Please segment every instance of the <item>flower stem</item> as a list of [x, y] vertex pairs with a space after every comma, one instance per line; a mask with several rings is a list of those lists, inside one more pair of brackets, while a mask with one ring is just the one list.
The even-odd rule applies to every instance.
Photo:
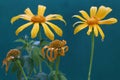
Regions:
[[60, 56], [58, 56], [56, 60], [56, 69], [55, 76], [55, 80], [60, 80], [58, 78], [59, 70], [60, 58]]
[[88, 80], [90, 80], [92, 68], [93, 59], [94, 53], [94, 32], [92, 32], [91, 39], [91, 49], [90, 62], [88, 75]]
[[28, 80], [26, 75], [23, 69], [19, 60], [16, 60], [16, 62], [18, 65], [25, 79], [26, 80]]
[[[40, 49], [42, 46], [41, 47], [42, 36], [40, 31], [38, 32], [38, 36], [40, 43]], [[39, 69], [41, 73], [42, 71], [42, 61], [39, 66]]]
[[59, 68], [60, 60], [60, 56], [58, 56], [56, 63], [56, 74], [60, 73], [59, 72]]

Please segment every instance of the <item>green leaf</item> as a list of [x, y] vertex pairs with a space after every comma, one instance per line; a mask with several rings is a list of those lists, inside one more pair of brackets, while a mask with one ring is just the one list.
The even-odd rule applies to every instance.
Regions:
[[32, 52], [31, 56], [34, 62], [38, 67], [43, 60], [40, 56], [40, 48], [36, 47], [34, 47]]
[[41, 39], [40, 44], [41, 47], [49, 44], [50, 42], [43, 40], [42, 41]]
[[24, 70], [26, 70], [28, 76], [29, 75], [30, 76], [33, 70], [34, 66], [34, 64], [32, 58], [29, 56], [24, 56]]
[[14, 41], [16, 42], [20, 42], [24, 44], [27, 44], [26, 40], [25, 40], [21, 38], [18, 39]]
[[59, 73], [58, 76], [59, 80], [67, 80], [67, 79], [63, 73]]
[[20, 69], [18, 67], [17, 76], [18, 80], [22, 80], [22, 73]]
[[39, 72], [36, 76], [35, 74], [33, 78], [35, 78], [32, 80], [48, 80], [48, 75], [46, 73], [42, 72], [40, 74]]
[[55, 71], [54, 71], [50, 72], [50, 74], [48, 76], [49, 80], [59, 80], [57, 76]]
[[16, 64], [16, 60], [18, 60], [20, 61], [21, 66], [23, 66], [23, 58], [19, 58], [21, 59], [16, 59], [14, 62], [13, 60], [12, 65], [11, 72], [13, 73], [19, 70], [19, 67], [17, 63]]
[[57, 74], [56, 75], [56, 71], [52, 71], [48, 76], [49, 80], [67, 80], [67, 79], [64, 75], [64, 74], [60, 72]]
[[16, 63], [12, 63], [11, 73], [12, 72], [13, 73], [17, 71], [18, 71], [18, 67]]

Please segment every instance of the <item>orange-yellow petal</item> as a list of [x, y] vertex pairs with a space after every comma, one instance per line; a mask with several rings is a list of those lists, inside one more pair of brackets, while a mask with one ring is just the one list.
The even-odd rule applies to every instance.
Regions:
[[105, 37], [103, 30], [99, 27], [101, 26], [97, 25], [96, 26], [102, 38], [103, 41]]
[[34, 15], [29, 8], [28, 8], [23, 12], [27, 13], [25, 14], [31, 17], [35, 16]]
[[98, 32], [97, 25], [93, 25], [94, 30], [94, 34], [97, 38], [98, 35]]
[[103, 6], [100, 6], [96, 15], [96, 17], [100, 20], [106, 17], [112, 10], [111, 8]]
[[11, 18], [11, 23], [13, 24], [16, 20], [20, 19], [20, 15], [18, 15]]
[[80, 12], [85, 19], [89, 19], [90, 18], [86, 11], [82, 10]]
[[88, 26], [88, 24], [84, 23], [85, 24], [81, 24], [77, 26], [74, 30], [74, 34], [78, 33], [80, 31]]
[[17, 35], [22, 31], [29, 26], [33, 24], [33, 22], [29, 22], [19, 27], [16, 31], [16, 35]]
[[95, 17], [96, 16], [97, 8], [98, 7], [91, 7], [90, 10], [90, 15], [91, 17]]
[[73, 17], [77, 18], [85, 22], [86, 20], [80, 16], [78, 15], [73, 15]]
[[99, 21], [99, 24], [113, 24], [117, 22], [117, 19], [115, 18], [110, 18], [106, 20], [103, 20]]
[[6, 65], [4, 66], [6, 66], [5, 71], [8, 72], [9, 64], [9, 60], [8, 62], [6, 58], [5, 58], [2, 63], [3, 63], [2, 66]]
[[31, 31], [31, 38], [35, 38], [37, 35], [39, 31], [39, 23], [34, 23], [34, 25]]
[[45, 23], [41, 23], [43, 27], [44, 31], [46, 35], [50, 40], [54, 40], [54, 34], [53, 33]]
[[45, 10], [46, 10], [46, 6], [40, 5], [38, 5], [38, 16], [44, 16]]
[[61, 15], [57, 14], [51, 14], [49, 15], [48, 15], [45, 17], [47, 21], [54, 20], [58, 20], [63, 21], [66, 25], [66, 22]]
[[62, 36], [63, 32], [58, 26], [50, 22], [46, 22], [56, 33], [60, 36]]
[[88, 31], [87, 30], [87, 35], [91, 35], [90, 34], [92, 31], [92, 26], [90, 24]]
[[21, 14], [20, 17], [22, 19], [29, 21], [31, 21], [31, 18], [33, 18], [25, 14]]

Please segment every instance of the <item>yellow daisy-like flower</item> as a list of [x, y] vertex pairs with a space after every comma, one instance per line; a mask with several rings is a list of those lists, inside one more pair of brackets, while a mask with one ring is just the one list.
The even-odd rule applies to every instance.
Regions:
[[46, 35], [50, 40], [54, 40], [54, 34], [53, 33], [48, 26], [49, 26], [55, 31], [57, 35], [62, 36], [63, 33], [61, 29], [56, 25], [50, 22], [52, 20], [58, 20], [63, 21], [66, 25], [66, 23], [62, 16], [58, 14], [50, 14], [45, 17], [44, 15], [46, 8], [46, 7], [42, 5], [38, 5], [38, 11], [37, 15], [34, 15], [28, 7], [24, 12], [26, 14], [21, 14], [16, 16], [11, 19], [11, 23], [13, 23], [17, 20], [19, 19], [23, 19], [29, 21], [29, 22], [19, 27], [16, 31], [16, 35], [17, 35], [26, 28], [31, 25], [34, 24], [32, 29], [31, 32], [31, 37], [34, 38], [36, 37], [40, 29], [40, 26], [38, 25], [42, 25], [43, 28]]
[[99, 32], [102, 38], [103, 41], [105, 36], [104, 33], [99, 25], [106, 24], [113, 24], [117, 22], [117, 19], [115, 18], [111, 18], [104, 20], [102, 19], [105, 18], [112, 10], [110, 7], [100, 6], [98, 10], [97, 11], [97, 7], [94, 6], [90, 8], [90, 16], [88, 15], [86, 11], [83, 10], [79, 11], [82, 15], [84, 17], [82, 17], [78, 15], [74, 15], [73, 17], [75, 17], [81, 20], [81, 21], [76, 22], [73, 26], [77, 25], [75, 24], [79, 24], [79, 25], [75, 27], [74, 32], [75, 35], [77, 33], [88, 26], [89, 27], [87, 33], [87, 35], [91, 35], [89, 34], [93, 31], [95, 36], [97, 37], [98, 36], [98, 32]]

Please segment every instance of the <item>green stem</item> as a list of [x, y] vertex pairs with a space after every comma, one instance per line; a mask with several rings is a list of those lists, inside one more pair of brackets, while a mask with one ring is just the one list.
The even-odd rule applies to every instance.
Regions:
[[56, 62], [56, 74], [60, 73], [59, 72], [59, 68], [60, 60], [60, 56], [58, 56]]
[[60, 56], [58, 56], [56, 60], [56, 69], [55, 76], [55, 80], [60, 80], [58, 78], [59, 70], [60, 58]]
[[26, 80], [28, 80], [26, 75], [23, 69], [19, 60], [16, 60], [16, 62], [18, 65], [25, 79]]
[[88, 80], [90, 80], [92, 68], [93, 59], [94, 53], [94, 32], [92, 32], [91, 39], [91, 49], [90, 62], [88, 75]]

